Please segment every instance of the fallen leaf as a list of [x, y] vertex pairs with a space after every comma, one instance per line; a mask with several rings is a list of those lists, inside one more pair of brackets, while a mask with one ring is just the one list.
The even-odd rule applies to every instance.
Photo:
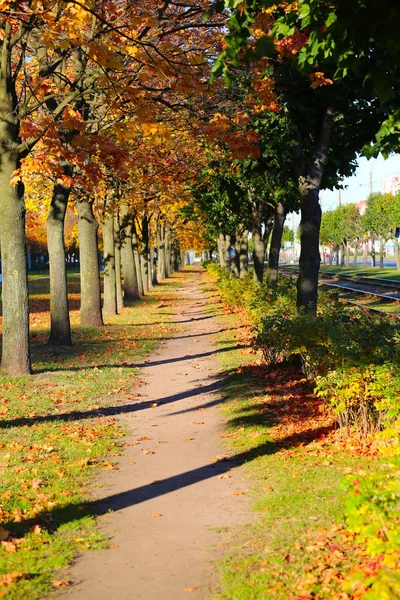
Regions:
[[154, 408], [158, 406], [158, 404], [154, 402], [154, 403], [151, 404], [151, 408]]
[[236, 491], [232, 493], [234, 494], [232, 495], [237, 496], [243, 495], [246, 493], [242, 491]]
[[141, 449], [141, 451], [144, 455], [148, 455], [155, 454], [155, 452], [149, 450]]
[[118, 470], [118, 468], [116, 464], [111, 462], [112, 461], [105, 461], [102, 466], [103, 466], [104, 469], [109, 470]]
[[69, 586], [69, 582], [65, 580], [53, 580], [52, 582], [52, 586], [55, 587], [64, 587]]
[[32, 488], [35, 489], [39, 489], [42, 484], [42, 480], [40, 479], [33, 479], [32, 482]]
[[192, 437], [188, 437], [183, 439], [186, 441], [190, 441], [195, 439]]
[[157, 518], [162, 516], [162, 514], [158, 513], [150, 513], [152, 517], [157, 517]]
[[11, 553], [15, 553], [17, 548], [16, 549], [16, 545], [11, 541], [3, 541], [2, 540], [1, 545], [5, 550], [7, 552]]
[[127, 463], [131, 465], [136, 464], [135, 461], [130, 461]]
[[198, 425], [202, 425], [205, 423], [202, 421], [196, 421], [192, 423]]
[[191, 588], [187, 587], [186, 589], [185, 587], [183, 591], [186, 592], [196, 592], [197, 590], [197, 588]]

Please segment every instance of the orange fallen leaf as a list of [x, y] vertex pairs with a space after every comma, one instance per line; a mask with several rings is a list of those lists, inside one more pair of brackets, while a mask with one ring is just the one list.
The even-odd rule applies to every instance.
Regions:
[[141, 451], [144, 455], [148, 455], [155, 454], [155, 452], [149, 450], [141, 449]]
[[152, 517], [157, 517], [157, 518], [162, 516], [162, 514], [158, 513], [150, 513]]
[[195, 592], [197, 591], [197, 588], [191, 588], [187, 587], [186, 589], [185, 587], [183, 591], [186, 592], [190, 592], [188, 593]]
[[109, 470], [118, 470], [118, 468], [116, 464], [111, 462], [112, 461], [105, 461], [102, 466], [103, 466], [104, 469]]
[[135, 461], [130, 461], [127, 463], [131, 465], [136, 464]]
[[234, 494], [232, 495], [237, 496], [243, 495], [246, 493], [242, 491], [236, 491], [232, 493]]
[[69, 582], [65, 580], [53, 580], [52, 582], [52, 586], [54, 587], [58, 587], [69, 586]]
[[138, 438], [138, 441], [146, 441], [150, 439], [146, 436], [141, 436], [143, 437]]
[[3, 541], [2, 540], [1, 545], [5, 550], [7, 552], [11, 553], [15, 553], [17, 548], [16, 549], [16, 545], [11, 541]]
[[32, 482], [32, 488], [35, 489], [39, 489], [42, 484], [42, 480], [40, 479], [33, 479]]
[[195, 439], [192, 437], [188, 437], [183, 439], [186, 441], [190, 441]]
[[151, 408], [154, 408], [158, 406], [158, 404], [154, 402], [154, 403], [151, 404]]
[[5, 586], [11, 585], [12, 584], [22, 579], [31, 579], [31, 576], [27, 573], [15, 572], [13, 572], [0, 576], [0, 586], [4, 585]]
[[194, 424], [201, 425], [205, 423], [202, 421], [196, 421], [192, 423]]

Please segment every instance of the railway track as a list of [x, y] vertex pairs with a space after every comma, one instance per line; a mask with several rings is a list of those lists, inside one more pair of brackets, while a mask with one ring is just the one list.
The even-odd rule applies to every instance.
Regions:
[[[400, 281], [392, 280], [384, 280], [377, 278], [372, 278], [357, 276], [344, 275], [332, 272], [325, 272], [320, 274], [320, 284], [318, 285], [338, 290], [340, 300], [373, 311], [391, 315], [400, 316]], [[282, 267], [280, 270], [283, 275], [290, 276], [298, 275], [298, 268], [294, 267]], [[388, 310], [392, 307], [392, 311]]]

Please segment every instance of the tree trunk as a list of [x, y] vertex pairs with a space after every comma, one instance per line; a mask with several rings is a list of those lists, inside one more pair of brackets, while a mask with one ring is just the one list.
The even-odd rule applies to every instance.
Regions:
[[356, 267], [357, 267], [358, 252], [359, 248], [359, 244], [357, 242], [354, 246], [354, 255], [353, 266]]
[[394, 247], [395, 255], [396, 267], [399, 271], [400, 269], [400, 261], [399, 244], [399, 240], [398, 238], [394, 238]]
[[274, 213], [274, 222], [270, 247], [267, 274], [266, 278], [267, 280], [267, 287], [274, 289], [276, 289], [278, 280], [279, 260], [282, 242], [282, 237], [285, 219], [286, 217], [286, 210], [284, 204], [281, 202], [277, 202]]
[[140, 257], [138, 247], [138, 238], [134, 221], [132, 218], [132, 246], [136, 273], [138, 289], [139, 297], [143, 297], [144, 293], [144, 289], [142, 277], [142, 273]]
[[319, 189], [309, 189], [301, 198], [301, 211], [300, 234], [301, 251], [299, 261], [299, 274], [297, 282], [297, 307], [308, 312], [315, 313], [317, 305], [318, 291], [318, 276], [320, 265], [319, 242], [319, 235], [321, 219], [321, 208], [319, 202]]
[[78, 230], [80, 254], [80, 268], [81, 302], [80, 321], [82, 326], [93, 327], [99, 327], [103, 325], [101, 306], [101, 301], [100, 278], [98, 252], [98, 242], [97, 238], [98, 224], [93, 213], [93, 208], [92, 203], [86, 200], [76, 201], [78, 216]]
[[[70, 192], [70, 188], [58, 183], [54, 186], [46, 224], [48, 252], [49, 256], [50, 280], [50, 313], [51, 327], [49, 341], [50, 344], [62, 345], [70, 346], [72, 344], [68, 301], [68, 293], [65, 249], [64, 228], [65, 218]], [[64, 171], [68, 168], [65, 166]]]
[[150, 242], [148, 218], [146, 214], [142, 219], [142, 262], [142, 275], [144, 294], [148, 293], [150, 284], [149, 281], [149, 263], [150, 249], [149, 240]]
[[232, 241], [231, 238], [231, 243], [233, 247], [234, 251], [234, 255], [231, 261], [231, 273], [234, 277], [239, 278], [240, 274], [240, 262], [239, 258], [240, 248], [240, 234], [238, 234], [238, 230], [236, 230], [236, 234]]
[[227, 266], [227, 270], [230, 271], [231, 269], [231, 257], [230, 253], [231, 247], [231, 235], [227, 234], [224, 237], [224, 242], [223, 246], [224, 258], [225, 263]]
[[372, 266], [375, 267], [376, 265], [376, 259], [375, 244], [375, 240], [373, 239], [371, 239], [371, 258]]
[[104, 266], [104, 289], [103, 310], [103, 314], [108, 315], [117, 315], [117, 300], [116, 277], [115, 252], [114, 233], [114, 219], [112, 215], [105, 215], [103, 226]]
[[132, 218], [126, 205], [123, 205], [121, 209], [122, 222], [121, 223], [121, 240], [122, 244], [121, 249], [122, 268], [124, 281], [124, 301], [135, 301], [139, 299], [139, 293], [132, 244]]
[[157, 237], [158, 260], [157, 261], [157, 280], [160, 281], [165, 279], [165, 229], [163, 225], [159, 224], [158, 228]]
[[18, 101], [11, 67], [12, 49], [10, 42], [12, 35], [11, 26], [7, 20], [1, 46], [0, 115], [0, 184], [1, 188], [0, 209], [0, 234], [3, 281], [2, 286], [2, 308], [3, 312], [2, 335], [2, 371], [9, 375], [22, 375], [31, 373], [29, 341], [29, 296], [27, 274], [27, 261], [25, 231], [25, 210], [23, 185], [19, 182], [15, 187], [10, 184], [14, 171], [20, 167], [20, 156], [16, 148], [21, 142], [20, 137], [18, 113]]
[[218, 248], [219, 266], [224, 269], [225, 269], [229, 268], [226, 262], [225, 249], [225, 237], [224, 233], [220, 232], [218, 239]]
[[119, 218], [117, 214], [114, 219], [114, 242], [115, 264], [116, 291], [117, 303], [117, 311], [119, 312], [123, 309], [124, 305], [123, 298], [122, 279], [121, 266], [121, 246], [120, 231]]
[[262, 232], [262, 226], [264, 214], [263, 206], [261, 202], [251, 201], [252, 221], [252, 230], [253, 252], [254, 274], [254, 280], [259, 283], [262, 283], [264, 271], [265, 247], [265, 243]]
[[249, 230], [244, 226], [242, 226], [239, 232], [239, 244], [238, 248], [239, 256], [239, 274], [240, 278], [245, 278], [248, 273], [248, 242]]
[[383, 269], [384, 267], [384, 249], [385, 243], [382, 237], [382, 236], [379, 237], [380, 247], [380, 269]]
[[349, 243], [346, 241], [344, 245], [345, 253], [345, 261], [346, 267], [350, 267], [350, 250]]
[[367, 267], [368, 259], [368, 242], [364, 242], [363, 255], [363, 266], [366, 267]]
[[2, 337], [2, 371], [10, 376], [29, 374], [31, 370], [29, 343], [29, 313], [27, 271], [25, 237], [25, 210], [23, 198], [23, 187], [21, 183], [14, 187], [9, 184], [14, 171], [19, 167], [18, 158], [7, 152], [3, 149], [1, 154], [0, 173], [0, 185], [2, 191], [0, 205], [0, 228], [2, 271], [3, 278], [2, 285], [3, 328]]
[[344, 246], [342, 243], [340, 246], [340, 252], [339, 250], [340, 256], [340, 266], [343, 267], [345, 263], [345, 255]]

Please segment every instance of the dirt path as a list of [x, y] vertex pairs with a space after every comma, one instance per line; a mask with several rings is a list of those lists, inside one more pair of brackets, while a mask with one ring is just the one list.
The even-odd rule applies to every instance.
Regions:
[[200, 273], [189, 273], [182, 277], [182, 300], [176, 320], [186, 326], [184, 331], [161, 346], [142, 366], [146, 385], [142, 390], [147, 402], [138, 402], [138, 410], [120, 418], [128, 425], [130, 433], [125, 442], [130, 443], [119, 463], [119, 471], [108, 472], [99, 500], [100, 512], [114, 511], [99, 518], [102, 529], [111, 536], [112, 549], [84, 554], [70, 570], [70, 578], [75, 584], [64, 594], [68, 599], [91, 600], [177, 600], [184, 598], [206, 599], [211, 597], [211, 591], [217, 583], [213, 563], [225, 550], [237, 525], [249, 519], [247, 496], [233, 493], [247, 489], [240, 473], [229, 461], [214, 461], [225, 452], [218, 434], [223, 430], [217, 404], [222, 383], [214, 340], [219, 328], [217, 320], [205, 311], [206, 298], [197, 285], [202, 277]]

